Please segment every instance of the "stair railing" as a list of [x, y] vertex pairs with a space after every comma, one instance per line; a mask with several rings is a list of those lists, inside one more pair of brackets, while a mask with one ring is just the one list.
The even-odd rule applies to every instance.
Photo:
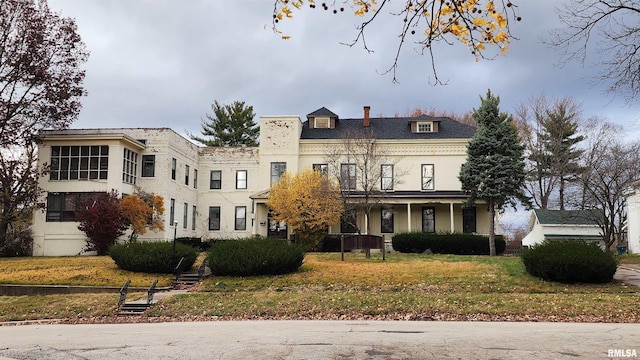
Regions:
[[128, 289], [129, 285], [131, 281], [132, 280], [128, 279], [121, 288], [120, 291], [120, 296], [117, 307], [117, 310], [120, 311], [126, 300]]

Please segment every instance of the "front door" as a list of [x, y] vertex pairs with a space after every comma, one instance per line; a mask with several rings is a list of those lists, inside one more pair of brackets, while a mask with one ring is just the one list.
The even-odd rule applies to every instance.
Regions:
[[431, 233], [435, 232], [435, 208], [431, 207], [423, 207], [422, 210], [422, 231], [427, 233]]
[[268, 222], [269, 226], [267, 236], [270, 237], [285, 239], [288, 239], [288, 234], [287, 227], [285, 222], [279, 222], [271, 218], [271, 212], [268, 215]]

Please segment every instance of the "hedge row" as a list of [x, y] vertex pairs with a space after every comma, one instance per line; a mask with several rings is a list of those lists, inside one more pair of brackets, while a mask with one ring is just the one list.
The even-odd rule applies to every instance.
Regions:
[[175, 257], [174, 255], [172, 242], [132, 242], [128, 243], [112, 245], [109, 249], [109, 255], [115, 262], [118, 267], [122, 269], [136, 272], [155, 273], [161, 273], [172, 274], [180, 259], [184, 256], [183, 269], [190, 269], [196, 261], [197, 253], [195, 249], [190, 246], [175, 242]]
[[[445, 254], [468, 255], [489, 255], [489, 244], [488, 236], [462, 233], [439, 233], [435, 234], [431, 233], [413, 232], [409, 233], [401, 233], [395, 234], [392, 238], [392, 246], [395, 251], [406, 253], [422, 253], [428, 250], [434, 253]], [[495, 239], [496, 253], [501, 254], [505, 252], [506, 242], [502, 236], [497, 235]]]
[[532, 275], [550, 281], [555, 281], [567, 283], [604, 283], [612, 281], [618, 265], [617, 260], [613, 252], [603, 250], [595, 243], [589, 243], [579, 240], [565, 240], [563, 241], [547, 241], [533, 246], [523, 252], [521, 256], [527, 272]]
[[304, 252], [301, 246], [293, 244], [289, 244], [286, 240], [262, 237], [213, 242], [208, 252], [208, 263], [213, 275], [226, 276], [277, 275], [294, 272], [302, 265], [304, 258]]

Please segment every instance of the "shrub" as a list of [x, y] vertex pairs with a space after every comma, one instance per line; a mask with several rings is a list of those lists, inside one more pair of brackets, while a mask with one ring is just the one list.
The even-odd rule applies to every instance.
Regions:
[[203, 242], [201, 238], [197, 237], [179, 237], [181, 238], [176, 238], [176, 242], [184, 244], [192, 247], [198, 251], [206, 251], [210, 248], [210, 243], [208, 242]]
[[298, 245], [292, 245], [281, 239], [265, 238], [249, 238], [236, 240], [220, 241], [213, 243], [208, 252], [208, 261], [209, 267], [214, 275], [227, 276], [277, 275], [294, 272], [302, 265], [304, 258], [304, 252], [302, 247]]
[[429, 245], [427, 241], [427, 236], [430, 234], [419, 232], [411, 232], [407, 233], [401, 233], [395, 234], [392, 238], [392, 246], [394, 250], [399, 252], [406, 253], [422, 253], [426, 250], [429, 249]]
[[130, 242], [130, 243], [114, 245], [109, 248], [109, 255], [115, 262], [118, 267], [122, 269], [136, 272], [155, 273], [173, 273], [180, 259], [184, 256], [183, 269], [188, 269], [192, 267], [195, 262], [197, 257], [197, 253], [195, 249], [187, 245], [175, 242], [175, 258], [173, 255], [173, 242]]
[[11, 228], [7, 231], [4, 243], [0, 245], [0, 256], [9, 257], [13, 257], [32, 256], [32, 243], [33, 245], [32, 231], [30, 227], [20, 224], [22, 225], [17, 225]]
[[[395, 234], [392, 238], [392, 243], [394, 250], [406, 253], [422, 253], [428, 249], [434, 253], [464, 255], [489, 255], [489, 248], [488, 237], [474, 234], [458, 233], [441, 233], [437, 234], [417, 232]], [[506, 247], [506, 242], [502, 236], [496, 236], [496, 253], [499, 254], [503, 253]]]
[[523, 252], [521, 256], [527, 272], [532, 275], [550, 281], [555, 281], [567, 283], [604, 283], [612, 281], [618, 264], [614, 254], [603, 250], [595, 243], [588, 243], [578, 240], [566, 240], [564, 241], [546, 241], [541, 244], [535, 245]]
[[314, 251], [323, 252], [341, 252], [341, 236], [334, 234], [328, 234], [324, 236], [324, 237], [316, 247]]

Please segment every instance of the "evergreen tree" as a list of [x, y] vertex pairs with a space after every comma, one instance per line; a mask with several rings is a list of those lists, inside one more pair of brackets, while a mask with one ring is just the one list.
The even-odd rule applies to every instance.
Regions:
[[256, 124], [253, 119], [255, 115], [252, 106], [246, 106], [244, 101], [235, 101], [230, 105], [221, 104], [215, 100], [211, 107], [214, 113], [213, 115], [206, 114], [207, 120], [203, 120], [201, 125], [203, 138], [189, 133], [190, 138], [206, 146], [238, 146], [243, 145], [250, 146], [254, 146], [258, 145], [259, 128]]
[[576, 144], [584, 140], [583, 136], [576, 135], [578, 126], [576, 118], [578, 115], [572, 105], [573, 104], [561, 101], [556, 103], [554, 107], [545, 111], [546, 116], [541, 119], [541, 123], [543, 132], [537, 135], [542, 141], [546, 156], [550, 174], [559, 178], [559, 196], [560, 210], [565, 210], [565, 189], [567, 182], [572, 182], [578, 179], [583, 169], [577, 162], [584, 151], [576, 149]]
[[473, 111], [473, 116], [479, 126], [467, 149], [467, 160], [461, 169], [459, 179], [462, 184], [462, 189], [469, 194], [468, 204], [472, 205], [479, 199], [484, 200], [487, 204], [490, 214], [490, 226], [489, 247], [491, 256], [496, 255], [495, 240], [495, 212], [502, 209], [507, 205], [515, 206], [517, 200], [529, 204], [523, 193], [523, 188], [525, 179], [524, 156], [524, 147], [519, 143], [517, 129], [512, 123], [512, 117], [499, 111], [499, 98], [493, 96], [489, 90], [485, 98], [481, 98], [481, 106]]

